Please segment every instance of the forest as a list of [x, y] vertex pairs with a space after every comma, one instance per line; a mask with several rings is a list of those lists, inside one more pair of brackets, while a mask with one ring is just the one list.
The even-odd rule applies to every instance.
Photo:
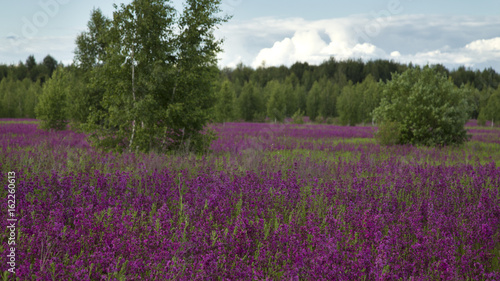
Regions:
[[[333, 57], [319, 65], [311, 65], [306, 62], [297, 62], [291, 66], [266, 67], [264, 63], [257, 70], [239, 63], [236, 68], [218, 69], [218, 79], [213, 80], [213, 88], [216, 98], [215, 104], [212, 109], [212, 122], [246, 121], [251, 122], [281, 122], [290, 117], [296, 122], [302, 122], [305, 115], [313, 122], [346, 125], [366, 124], [373, 123], [372, 111], [380, 104], [380, 98], [383, 84], [391, 80], [393, 73], [402, 73], [415, 65], [383, 60], [366, 61], [354, 60], [339, 61]], [[40, 63], [31, 55], [26, 60], [15, 65], [0, 65], [0, 118], [36, 118], [35, 109], [44, 88], [56, 69], [60, 67], [65, 82], [61, 106], [66, 107], [65, 114], [69, 122], [84, 122], [89, 116], [88, 110], [92, 105], [94, 93], [85, 86], [85, 71], [74, 65], [64, 66], [48, 54]], [[477, 119], [482, 125], [488, 120], [493, 124], [500, 119], [500, 74], [493, 69], [475, 70], [463, 66], [451, 71], [442, 65], [432, 65], [433, 69], [449, 78], [457, 88], [463, 87], [468, 90], [468, 101], [472, 108], [470, 119]]]

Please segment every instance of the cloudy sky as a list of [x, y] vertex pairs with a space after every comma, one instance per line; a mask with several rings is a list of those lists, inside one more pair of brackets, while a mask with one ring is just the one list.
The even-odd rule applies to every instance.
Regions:
[[[234, 67], [238, 62], [255, 67], [264, 64], [268, 66], [290, 65], [297, 61], [318, 64], [332, 56], [339, 60], [350, 58], [367, 60], [374, 59], [391, 59], [402, 62], [412, 62], [416, 64], [441, 63], [450, 68], [455, 68], [461, 65], [482, 69], [490, 66], [500, 73], [500, 1], [486, 0], [467, 1], [435, 0], [362, 0], [340, 1], [310, 0], [306, 1], [282, 0], [224, 0], [222, 8], [234, 17], [216, 32], [217, 36], [225, 39], [224, 53], [220, 55], [220, 66]], [[0, 63], [10, 64], [25, 60], [30, 53], [40, 60], [49, 53], [57, 59], [67, 64], [72, 62], [75, 36], [85, 30], [92, 7], [100, 7], [106, 15], [112, 16], [112, 3], [130, 2], [115, 0], [25, 0], [21, 1], [2, 1], [0, 12]], [[183, 1], [172, 1], [180, 10]]]

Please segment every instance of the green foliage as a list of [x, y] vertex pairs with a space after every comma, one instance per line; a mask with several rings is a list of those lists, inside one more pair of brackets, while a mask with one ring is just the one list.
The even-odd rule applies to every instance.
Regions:
[[185, 140], [179, 147], [175, 152], [182, 155], [188, 155], [194, 151], [203, 154], [209, 152], [211, 142], [217, 139], [217, 132], [210, 128], [205, 128], [201, 133], [194, 136]]
[[84, 79], [80, 74], [79, 76], [78, 70], [72, 67], [66, 69], [66, 73], [67, 77], [69, 90], [67, 92], [67, 117], [69, 121], [77, 127], [80, 124], [86, 122], [88, 117], [90, 104], [89, 100], [91, 97]]
[[88, 26], [88, 30], [80, 35], [77, 40], [76, 61], [81, 70], [87, 73], [89, 86], [86, 91], [94, 94], [86, 102], [91, 111], [83, 127], [90, 133], [94, 144], [109, 150], [122, 151], [126, 149], [145, 151], [164, 151], [189, 148], [198, 151], [203, 150], [206, 145], [199, 142], [211, 140], [201, 133], [210, 118], [210, 111], [216, 102], [213, 84], [218, 74], [216, 56], [221, 50], [220, 46], [222, 42], [215, 39], [212, 31], [229, 18], [219, 16], [220, 1], [187, 0], [183, 12], [178, 16], [170, 1], [154, 0], [135, 0], [127, 5], [115, 6], [113, 20], [106, 19], [99, 10], [94, 11]]
[[373, 121], [372, 111], [379, 105], [380, 101], [381, 89], [378, 83], [374, 80], [373, 76], [368, 75], [364, 81], [355, 85], [348, 83], [342, 90], [337, 103], [337, 108], [339, 115], [339, 120], [342, 125], [348, 125], [353, 126], [359, 123], [368, 123]]
[[35, 55], [29, 55], [26, 61], [26, 64], [25, 62], [28, 71], [32, 71], [36, 66], [37, 65], [36, 60], [34, 56]]
[[[137, 0], [134, 4], [117, 7], [116, 18], [107, 19], [100, 10], [92, 11], [87, 30], [77, 37], [74, 66], [68, 66], [71, 88], [68, 92], [68, 119], [75, 124], [81, 123], [90, 131], [104, 131], [93, 136], [98, 142], [110, 136], [114, 143], [118, 132], [124, 140], [121, 150], [128, 148], [137, 149], [130, 141], [134, 132], [133, 142], [147, 143], [170, 139], [161, 146], [168, 150], [179, 148], [182, 141], [190, 138], [199, 131], [189, 131], [189, 127], [179, 116], [192, 116], [195, 123], [213, 120], [222, 122], [242, 117], [241, 111], [254, 112], [248, 121], [281, 120], [286, 117], [291, 117], [298, 110], [308, 112], [307, 102], [309, 96], [309, 114], [331, 123], [348, 125], [373, 123], [373, 111], [380, 103], [382, 87], [377, 81], [390, 81], [392, 72], [401, 73], [414, 66], [383, 60], [364, 62], [357, 60], [338, 61], [331, 58], [318, 65], [310, 65], [306, 62], [298, 62], [289, 67], [267, 67], [263, 65], [256, 70], [239, 63], [235, 69], [227, 68], [216, 70], [214, 56], [205, 56], [211, 50], [220, 50], [220, 45], [211, 34], [209, 9], [197, 10], [193, 1], [184, 6], [192, 12], [178, 13], [172, 9], [158, 17], [150, 16], [163, 7], [172, 6], [168, 2]], [[42, 86], [51, 76], [58, 64], [54, 58], [48, 55], [39, 64], [33, 55], [15, 65], [0, 65], [0, 82], [4, 83], [0, 88], [0, 117], [35, 117], [34, 109]], [[500, 84], [500, 75], [490, 68], [481, 71], [463, 67], [450, 71], [438, 64], [435, 69], [441, 75], [452, 78], [456, 86], [464, 85], [468, 103], [472, 108], [468, 118], [476, 119], [483, 125], [492, 110], [487, 108], [488, 101]], [[212, 85], [228, 81], [235, 100], [232, 107], [225, 103], [225, 109], [221, 111], [220, 89]], [[246, 83], [254, 83], [256, 96], [247, 104], [250, 108], [243, 110], [240, 97]], [[342, 91], [350, 80], [353, 88], [346, 88], [342, 96]], [[310, 90], [317, 81], [318, 87], [309, 95]], [[149, 124], [153, 124], [148, 131], [141, 130]], [[138, 112], [140, 105], [148, 113]], [[167, 18], [166, 23], [159, 20], [163, 15]], [[498, 123], [495, 118], [488, 118], [489, 122]], [[164, 113], [170, 106], [169, 115], [168, 119]], [[118, 109], [109, 105], [117, 101]], [[152, 120], [163, 120], [159, 126]], [[278, 84], [279, 91], [270, 89]], [[199, 111], [192, 115], [191, 110]], [[170, 133], [164, 132], [167, 126]], [[137, 16], [147, 14], [146, 18]], [[187, 28], [190, 22], [193, 28]], [[154, 8], [146, 8], [151, 4]]]
[[39, 98], [39, 101], [35, 109], [37, 119], [41, 120], [41, 128], [46, 129], [64, 130], [68, 122], [67, 119], [67, 97], [69, 89], [69, 79], [63, 68], [58, 68], [54, 73], [52, 78], [44, 84], [42, 93]]
[[301, 83], [305, 88], [306, 91], [309, 92], [313, 85], [315, 81], [310, 70], [306, 70], [303, 74], [302, 76]]
[[43, 62], [43, 66], [44, 65], [48, 72], [48, 76], [51, 77], [52, 77], [53, 72], [57, 69], [58, 65], [58, 61], [57, 63], [56, 59], [49, 55], [48, 55], [44, 58]]
[[306, 106], [306, 110], [307, 114], [311, 121], [315, 121], [319, 114], [319, 110], [321, 105], [321, 91], [322, 93], [321, 84], [317, 81], [315, 81], [310, 91], [308, 92]]
[[339, 114], [339, 120], [342, 125], [347, 125], [354, 126], [361, 122], [361, 116], [360, 112], [362, 98], [361, 94], [358, 90], [358, 87], [349, 82], [342, 90], [337, 102], [337, 110]]
[[325, 123], [326, 120], [325, 117], [321, 116], [323, 115], [319, 115], [315, 118], [314, 122], [318, 124], [322, 124]]
[[360, 115], [359, 118], [363, 123], [369, 123], [374, 121], [373, 114], [373, 110], [379, 106], [382, 92], [382, 88], [380, 84], [375, 81], [372, 75], [368, 75], [362, 83], [357, 86], [359, 92], [362, 97], [361, 98], [359, 112]]
[[380, 145], [384, 145], [388, 146], [398, 144], [400, 139], [400, 124], [397, 122], [388, 121], [380, 124], [379, 123], [378, 130], [375, 135], [375, 139]]
[[306, 111], [307, 97], [307, 92], [305, 86], [298, 84], [294, 87], [293, 94], [292, 94], [296, 102], [296, 109], [299, 109], [303, 111], [304, 112]]
[[29, 77], [28, 74], [28, 70], [25, 64], [21, 62], [18, 62], [20, 63], [16, 66], [11, 68], [12, 72], [11, 76], [15, 79], [21, 81]]
[[284, 120], [286, 112], [286, 90], [282, 86], [277, 80], [271, 80], [266, 86], [264, 90], [265, 92], [269, 93], [269, 98], [267, 104], [267, 115], [271, 120], [275, 120], [281, 122]]
[[299, 86], [299, 81], [297, 77], [292, 73], [291, 75], [287, 76], [284, 82], [281, 86], [283, 90], [285, 97], [285, 114], [287, 117], [291, 116], [299, 109], [300, 105], [299, 106], [300, 101], [298, 96], [296, 90]]
[[49, 55], [45, 58], [43, 63], [37, 64], [34, 56], [30, 55], [27, 59], [25, 64], [26, 66], [25, 70], [26, 72], [25, 77], [30, 78], [34, 82], [40, 81], [43, 83], [50, 78], [53, 72], [57, 66], [57, 62]]
[[234, 112], [235, 94], [230, 82], [226, 80], [223, 83], [219, 92], [218, 92], [216, 105], [215, 106], [215, 114], [217, 122], [226, 122], [230, 121], [234, 119]]
[[264, 107], [260, 92], [254, 82], [248, 82], [250, 83], [245, 83], [240, 96], [238, 99], [238, 110], [240, 114], [240, 118], [248, 122], [252, 121], [259, 116], [260, 112], [264, 112]]
[[326, 123], [330, 125], [337, 125], [341, 124], [339, 122], [339, 118], [337, 117], [329, 117], [326, 119]]
[[339, 85], [333, 82], [325, 77], [323, 77], [318, 81], [314, 82], [312, 87], [307, 96], [306, 107], [308, 116], [314, 121], [320, 116], [324, 119], [331, 117], [337, 116], [336, 108], [337, 98], [340, 93]]
[[26, 78], [21, 81], [17, 80], [12, 77], [8, 77], [0, 82], [0, 117], [9, 118], [35, 118], [35, 113], [34, 109], [38, 99], [38, 96], [41, 92], [41, 88], [40, 83], [34, 83], [29, 79]]
[[483, 125], [484, 125], [487, 120], [492, 122], [491, 123], [492, 128], [496, 122], [500, 121], [500, 86], [495, 92], [491, 94], [487, 100], [487, 104], [486, 105], [481, 111], [479, 115], [478, 122], [479, 123]]
[[320, 88], [322, 89], [320, 96], [321, 102], [319, 108], [319, 115], [323, 116], [326, 119], [330, 117], [337, 116], [336, 107], [337, 98], [340, 93], [340, 89], [338, 84], [333, 82], [325, 77], [322, 77], [319, 81]]
[[394, 73], [392, 79], [385, 85], [380, 106], [375, 109], [374, 114], [376, 120], [381, 123], [388, 122], [398, 122], [400, 131], [398, 143], [402, 144], [441, 145], [460, 144], [466, 141], [468, 137], [464, 126], [468, 119], [470, 108], [467, 102], [465, 88], [458, 89], [444, 74], [436, 72], [433, 68], [427, 66], [422, 69], [418, 67], [408, 70], [401, 74]]
[[74, 58], [76, 65], [85, 71], [90, 71], [92, 68], [103, 64], [106, 54], [106, 49], [109, 45], [110, 39], [107, 34], [111, 25], [111, 21], [105, 17], [100, 9], [94, 9], [91, 13], [91, 18], [87, 25], [88, 30], [83, 32], [77, 36], [76, 43], [77, 47], [75, 51], [75, 58]]
[[294, 124], [303, 124], [304, 122], [303, 118], [304, 116], [304, 112], [300, 109], [299, 109], [293, 114], [292, 119]]

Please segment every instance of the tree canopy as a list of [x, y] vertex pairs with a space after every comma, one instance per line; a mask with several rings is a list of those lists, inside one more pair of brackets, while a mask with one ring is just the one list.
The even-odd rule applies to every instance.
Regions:
[[394, 73], [391, 81], [388, 81], [384, 88], [380, 105], [374, 111], [374, 118], [380, 122], [396, 123], [399, 130], [399, 137], [397, 142], [401, 144], [443, 145], [460, 144], [467, 140], [467, 134], [464, 126], [469, 118], [470, 107], [467, 101], [465, 88], [456, 88], [451, 81], [446, 78], [445, 74], [438, 72], [433, 68], [426, 66], [424, 68], [416, 67], [408, 70], [401, 74]]
[[68, 118], [67, 105], [67, 98], [69, 90], [68, 76], [69, 74], [65, 72], [63, 68], [59, 68], [54, 72], [54, 76], [44, 84], [42, 93], [39, 98], [39, 101], [35, 109], [37, 118], [42, 121], [41, 127], [45, 129], [49, 129], [64, 130], [66, 127]]
[[213, 32], [220, 24], [227, 21], [228, 17], [219, 16], [220, 1], [196, 0], [187, 0], [183, 11], [179, 16], [170, 1], [156, 0], [135, 0], [127, 5], [116, 6], [113, 19], [106, 19], [99, 10], [93, 11], [87, 30], [77, 38], [76, 62], [82, 70], [89, 72], [90, 91], [96, 93], [95, 98], [89, 101], [91, 110], [88, 118], [83, 127], [89, 132], [94, 143], [104, 148], [121, 151], [125, 149], [147, 151], [153, 150], [162, 151], [175, 149], [187, 143], [195, 150], [203, 149], [206, 145], [206, 134], [201, 133], [209, 119], [209, 109], [216, 103], [212, 83], [217, 78], [216, 56], [221, 50], [222, 41], [215, 39]]
[[484, 125], [487, 120], [491, 122], [491, 126], [494, 126], [495, 122], [499, 123], [500, 119], [500, 86], [496, 91], [491, 94], [487, 99], [486, 105], [483, 107], [479, 115], [478, 119], [479, 123]]

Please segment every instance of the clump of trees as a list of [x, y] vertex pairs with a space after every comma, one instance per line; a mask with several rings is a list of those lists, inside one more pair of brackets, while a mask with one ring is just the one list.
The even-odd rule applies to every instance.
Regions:
[[38, 97], [41, 93], [43, 84], [50, 78], [57, 67], [58, 63], [52, 56], [47, 55], [41, 63], [37, 63], [34, 56], [30, 54], [25, 63], [20, 62], [16, 65], [0, 65], [0, 118], [36, 118], [35, 107], [38, 102]]
[[372, 114], [373, 110], [379, 105], [381, 96], [382, 84], [377, 83], [371, 75], [368, 75], [363, 82], [353, 85], [352, 82], [345, 86], [342, 90], [340, 96], [339, 94], [337, 105], [341, 125], [349, 125], [353, 126], [362, 123], [374, 123], [374, 118]]
[[484, 106], [481, 109], [478, 119], [478, 123], [485, 126], [486, 121], [491, 121], [492, 128], [496, 123], [498, 124], [500, 120], [500, 87], [495, 91], [491, 91], [493, 90], [488, 91], [488, 96], [484, 98], [483, 102]]
[[212, 84], [217, 77], [216, 56], [221, 50], [221, 41], [215, 39], [212, 31], [229, 18], [219, 16], [220, 0], [187, 0], [183, 10], [179, 16], [170, 1], [158, 0], [135, 0], [127, 5], [116, 6], [113, 19], [106, 19], [99, 10], [93, 11], [88, 30], [80, 35], [77, 40], [76, 63], [88, 78], [88, 90], [90, 98], [86, 101], [91, 109], [82, 127], [91, 134], [92, 141], [102, 147], [115, 150], [165, 151], [187, 146], [192, 150], [199, 151], [206, 149], [211, 135], [202, 132], [210, 117], [209, 111], [216, 102]]
[[235, 116], [235, 94], [233, 89], [230, 84], [227, 80], [222, 83], [220, 90], [215, 93], [217, 94], [216, 99], [217, 101], [214, 109], [215, 111], [215, 121], [221, 123], [225, 123], [225, 122], [234, 120]]
[[[219, 71], [216, 65], [216, 56], [221, 50], [222, 41], [215, 39], [213, 32], [220, 24], [227, 21], [230, 17], [220, 15], [220, 0], [187, 0], [182, 13], [178, 14], [170, 1], [158, 0], [135, 0], [127, 5], [114, 6], [115, 10], [112, 19], [106, 18], [99, 9], [93, 11], [86, 31], [79, 35], [76, 41], [75, 66], [67, 71], [74, 74], [65, 74], [61, 68], [44, 88], [37, 109], [37, 117], [43, 121], [42, 126], [46, 128], [63, 129], [68, 119], [90, 134], [91, 141], [97, 146], [116, 151], [165, 151], [179, 149], [202, 151], [206, 149], [214, 135], [204, 129], [211, 116], [211, 111], [216, 101], [213, 83], [217, 78]], [[229, 111], [219, 118], [233, 118]], [[231, 99], [230, 93], [223, 97]]]
[[471, 109], [467, 101], [467, 91], [464, 87], [458, 88], [443, 74], [428, 66], [423, 68], [417, 67], [408, 70], [401, 74], [394, 73], [392, 79], [384, 87], [380, 104], [374, 111], [374, 118], [381, 123], [383, 134], [386, 124], [391, 129], [395, 129], [396, 143], [402, 144], [425, 145], [440, 145], [461, 144], [467, 140], [467, 133], [464, 126], [469, 119], [469, 113]]
[[44, 84], [42, 93], [39, 97], [39, 101], [35, 109], [36, 115], [42, 122], [41, 127], [45, 129], [51, 129], [62, 130], [66, 128], [67, 122], [67, 117], [68, 113], [66, 111], [68, 107], [66, 104], [69, 91], [70, 91], [67, 75], [62, 68], [59, 69], [54, 72], [54, 79], [50, 79], [47, 83]]
[[[233, 120], [260, 122], [265, 120], [278, 121], [293, 117], [296, 112], [303, 112], [312, 122], [324, 122], [342, 125], [375, 124], [373, 110], [380, 105], [382, 91], [386, 84], [393, 79], [391, 73], [401, 74], [410, 69], [416, 68], [411, 64], [406, 65], [390, 61], [378, 60], [366, 62], [355, 60], [338, 61], [332, 58], [317, 66], [298, 62], [290, 67], [261, 67], [254, 69], [241, 64], [233, 69], [222, 69], [219, 80], [229, 84], [235, 95], [233, 115]], [[452, 82], [453, 88], [459, 89], [463, 86], [466, 90], [467, 102], [472, 107], [468, 115], [469, 119], [494, 120], [487, 108], [489, 98], [499, 87], [500, 75], [490, 68], [482, 71], [469, 69], [462, 67], [451, 71], [440, 65], [433, 65], [433, 70]], [[495, 113], [500, 111], [492, 98], [491, 112]]]

